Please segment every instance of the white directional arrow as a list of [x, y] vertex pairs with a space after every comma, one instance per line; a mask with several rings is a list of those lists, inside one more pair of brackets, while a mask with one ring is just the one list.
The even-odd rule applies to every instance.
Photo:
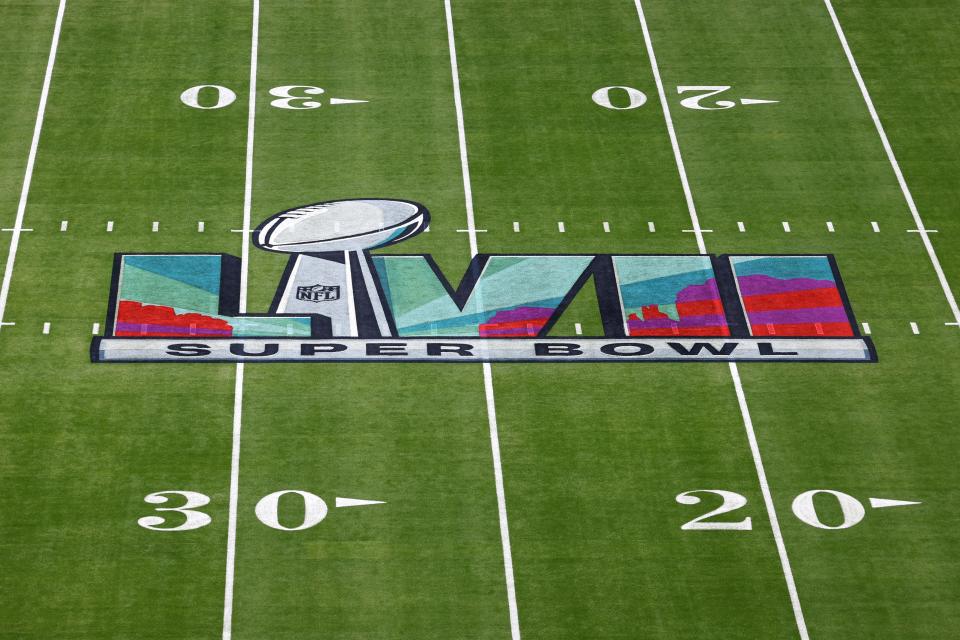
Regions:
[[870, 498], [869, 500], [871, 507], [876, 509], [883, 508], [907, 506], [922, 504], [920, 501], [909, 501], [878, 498]]
[[331, 98], [328, 101], [330, 105], [350, 104], [354, 104], [365, 103], [370, 102], [367, 100], [351, 99]]
[[336, 497], [335, 502], [335, 507], [339, 508], [346, 507], [366, 506], [371, 505], [383, 504], [386, 502], [381, 501], [358, 499]]
[[775, 100], [756, 99], [744, 98], [740, 99], [741, 104], [745, 105], [768, 104], [772, 104], [779, 103], [779, 101]]

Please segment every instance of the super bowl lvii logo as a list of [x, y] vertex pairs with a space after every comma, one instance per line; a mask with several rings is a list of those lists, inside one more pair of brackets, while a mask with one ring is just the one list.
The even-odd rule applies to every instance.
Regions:
[[[472, 259], [456, 289], [429, 255], [374, 254], [374, 250], [402, 242], [426, 229], [430, 218], [425, 206], [407, 200], [357, 199], [316, 203], [279, 213], [265, 220], [254, 232], [254, 244], [261, 249], [290, 255], [270, 309], [264, 314], [240, 313], [241, 261], [227, 254], [116, 254], [106, 336], [94, 338], [90, 351], [93, 361], [117, 362], [366, 361], [494, 362], [645, 361], [876, 361], [871, 339], [860, 336], [832, 255], [747, 255], [479, 254]], [[563, 337], [557, 329], [567, 307], [589, 283], [594, 289], [602, 335]]]

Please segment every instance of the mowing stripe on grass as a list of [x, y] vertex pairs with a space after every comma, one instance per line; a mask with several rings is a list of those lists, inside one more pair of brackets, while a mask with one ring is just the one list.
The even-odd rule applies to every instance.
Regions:
[[[520, 640], [521, 636], [516, 598], [515, 583], [502, 467], [491, 364], [486, 362], [482, 366], [483, 378], [494, 471], [495, 487], [498, 507], [499, 521], [512, 640]], [[458, 131], [460, 155], [471, 258], [478, 254], [469, 166], [455, 40], [451, 1], [444, 0], [452, 81]]]
[[54, 27], [48, 59], [43, 81], [39, 104], [18, 205], [3, 277], [0, 287], [0, 330], [4, 325], [3, 320], [21, 233], [23, 229], [23, 221], [30, 189], [40, 136], [42, 129], [56, 57], [66, 5], [66, 0], [60, 0]]
[[928, 235], [925, 231], [925, 227], [906, 181], [859, 69], [834, 9], [830, 0], [823, 0], [830, 16], [842, 47], [892, 168], [908, 208], [915, 222], [918, 231], [954, 317], [954, 323], [960, 323], [960, 309]]
[[[232, 633], [232, 624], [237, 518], [239, 483], [239, 471], [242, 419], [244, 364], [239, 362], [236, 366], [234, 398], [228, 522], [222, 636], [223, 640], [230, 640]], [[249, 254], [248, 240], [250, 233], [250, 225], [252, 198], [253, 159], [256, 103], [256, 86], [260, 7], [259, 0], [253, 0], [248, 112], [247, 122], [243, 218], [239, 304], [239, 313], [246, 313]]]
[[[729, 367], [761, 490], [774, 537], [799, 633], [802, 640], [809, 640], [804, 617], [771, 492], [766, 476], [755, 432], [736, 363], [730, 362]], [[652, 40], [640, 0], [634, 0], [662, 109], [693, 229], [696, 236], [699, 252], [703, 255], [707, 252], [694, 201], [680, 150], [663, 83], [652, 44]]]

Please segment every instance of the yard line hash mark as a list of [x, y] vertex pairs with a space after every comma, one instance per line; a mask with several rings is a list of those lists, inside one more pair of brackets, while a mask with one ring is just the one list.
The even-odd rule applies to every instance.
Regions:
[[652, 233], [656, 232], [656, 227], [654, 222], [652, 221], [648, 221], [648, 230], [651, 234]]
[[114, 227], [114, 222], [109, 220], [106, 224], [106, 231], [108, 232], [112, 232]]
[[[515, 586], [515, 581], [502, 467], [491, 364], [485, 361], [482, 365], [483, 378], [494, 471], [495, 488], [496, 492], [510, 624], [512, 640], [520, 640], [521, 636]], [[453, 90], [457, 124], [465, 205], [469, 233], [469, 241], [471, 258], [478, 254], [471, 183], [456, 48], [451, 0], [444, 0], [444, 4]]]
[[917, 323], [915, 322], [910, 322], [910, 326], [911, 330], [914, 335], [919, 335], [920, 331]]
[[[233, 593], [234, 589], [240, 459], [244, 374], [244, 363], [236, 363], [232, 433], [227, 544], [225, 566], [225, 579], [222, 640], [232, 640]], [[239, 313], [246, 313], [249, 257], [249, 237], [252, 201], [253, 159], [256, 106], [256, 90], [260, 7], [259, 0], [252, 0], [252, 19], [249, 85], [243, 206], [243, 220], [240, 276]]]
[[561, 234], [565, 232], [565, 226], [564, 222], [560, 221], [559, 223], [558, 221], [558, 230]]
[[[758, 480], [780, 560], [795, 618], [801, 640], [810, 640], [790, 563], [787, 553], [771, 492], [766, 476], [749, 409], [736, 363], [730, 362], [729, 368], [742, 417]], [[653, 46], [652, 40], [642, 6], [641, 0], [634, 0], [643, 35], [645, 46], [659, 97], [663, 114], [693, 229], [696, 234], [697, 245], [701, 254], [707, 254], [706, 247], [695, 204], [682, 157], [668, 102]]]
[[2, 281], [0, 285], [0, 327], [3, 326], [3, 318], [8, 297], [28, 199], [46, 109], [66, 5], [66, 0], [60, 0], [54, 27], [38, 108], [24, 176]]
[[68, 227], [68, 221], [64, 220], [65, 221], [61, 221], [60, 227], [60, 231], [63, 232], [67, 231]]
[[197, 231], [201, 233], [205, 232], [205, 222], [203, 221], [198, 221], [197, 227]]
[[42, 333], [47, 336], [50, 332], [51, 327], [51, 323], [49, 322], [44, 322], [43, 324]]
[[875, 233], [879, 233], [880, 232], [879, 223], [875, 221], [871, 221], [871, 227], [873, 232]]
[[151, 229], [153, 233], [159, 232], [159, 221], [153, 221], [152, 223], [152, 227]]
[[833, 223], [832, 221], [828, 221], [827, 223], [826, 221], [826, 225], [828, 232], [833, 233], [835, 232], [835, 228]]
[[[839, 40], [885, 151], [917, 230], [924, 230], [925, 227], [906, 181], [859, 69], [838, 18], [830, 0], [823, 0], [830, 16]], [[949, 306], [954, 316], [954, 321], [960, 325], [960, 309], [927, 233], [919, 233]]]
[[782, 224], [783, 230], [788, 233], [791, 232], [791, 228], [789, 222], [787, 221], [783, 221]]
[[602, 226], [605, 233], [610, 233], [610, 226], [609, 222], [605, 221], [604, 221]]
[[513, 222], [513, 231], [516, 232], [520, 232], [520, 226], [519, 222], [515, 222], [517, 221]]
[[747, 231], [746, 230], [744, 222], [738, 220], [737, 224], [739, 232], [743, 233]]
[[862, 326], [862, 330], [865, 336], [866, 335], [871, 335], [871, 329], [869, 323], [863, 321]]

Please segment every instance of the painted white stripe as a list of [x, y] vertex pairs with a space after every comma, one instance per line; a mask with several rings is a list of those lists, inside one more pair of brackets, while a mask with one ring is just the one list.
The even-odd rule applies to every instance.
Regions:
[[608, 221], [604, 221], [603, 224], [603, 229], [605, 233], [610, 233], [610, 225]]
[[158, 232], [159, 230], [159, 221], [153, 221], [152, 224], [152, 232]]
[[[483, 363], [482, 368], [494, 471], [495, 488], [496, 492], [509, 614], [512, 640], [520, 640], [521, 636], [518, 611], [504, 484], [492, 374], [491, 363]], [[450, 0], [444, 0], [453, 89], [458, 131], [463, 182], [468, 229], [475, 230], [474, 214], [463, 111], [460, 90], [460, 84], [456, 50], [452, 9]], [[476, 235], [475, 231], [469, 234], [471, 257], [476, 256], [478, 252]]]
[[520, 223], [516, 221], [514, 221], [513, 224], [513, 231], [516, 232], [520, 232]]
[[[908, 186], [879, 117], [830, 0], [824, 0], [826, 6], [845, 54], [881, 141], [897, 180], [906, 203], [915, 223], [915, 229], [923, 231], [925, 227]], [[949, 306], [953, 314], [956, 323], [960, 323], [960, 308], [941, 266], [928, 234], [919, 233]]]
[[[244, 372], [244, 364], [239, 362], [236, 366], [235, 378], [228, 519], [222, 640], [231, 640], [233, 607], [240, 463]], [[252, 198], [256, 96], [260, 4], [258, 0], [252, 0], [252, 20], [246, 148], [242, 238], [239, 310], [241, 314], [246, 313], [249, 251], [249, 238]]]
[[51, 322], [44, 322], [43, 325], [42, 332], [45, 336], [46, 335], [50, 333], [51, 326]]
[[760, 451], [739, 373], [737, 363], [730, 362], [729, 367], [738, 401], [743, 419], [761, 490], [787, 586], [801, 640], [809, 640], [809, 637], [795, 582], [772, 496], [767, 479]]
[[205, 222], [203, 221], [198, 221], [197, 227], [197, 231], [201, 233], [205, 231]]
[[782, 224], [784, 232], [788, 232], [787, 233], [791, 232], [791, 228], [789, 222], [787, 221], [783, 221]]
[[832, 221], [828, 221], [827, 220], [826, 225], [828, 232], [833, 233], [835, 232], [835, 228], [833, 223]]
[[664, 117], [675, 161], [677, 166], [688, 211], [692, 225], [692, 229], [683, 231], [695, 233], [698, 249], [701, 254], [707, 253], [704, 239], [685, 168], [667, 99], [647, 24], [640, 0], [634, 0], [643, 33], [644, 39]]
[[100, 323], [93, 323], [92, 328], [92, 335], [96, 335], [99, 334], [100, 330]]
[[910, 326], [911, 330], [914, 335], [919, 335], [920, 331], [917, 323], [915, 322], [910, 322]]
[[864, 335], [871, 335], [871, 328], [869, 324], [870, 323], [864, 322], [862, 324], [862, 330]]
[[65, 221], [61, 221], [60, 227], [60, 231], [63, 232], [67, 231], [68, 227], [68, 221], [64, 220]]
[[654, 222], [652, 221], [648, 221], [648, 230], [651, 234], [652, 233], [656, 232], [656, 227]]
[[[729, 367], [762, 494], [776, 545], [799, 633], [801, 640], [809, 640], [809, 637], [795, 582], [766, 475], [755, 433], [736, 363], [730, 362]], [[701, 231], [694, 201], [680, 151], [661, 76], [653, 47], [652, 40], [640, 0], [634, 0], [642, 30], [645, 43], [674, 155], [690, 217], [700, 253], [707, 254], [704, 238]]]
[[873, 231], [873, 232], [877, 233], [881, 232], [878, 224], [876, 221], [871, 221], [871, 227]]
[[15, 219], [2, 281], [0, 285], [0, 327], [4, 326], [3, 321], [25, 214], [46, 109], [66, 5], [66, 0], [60, 0], [54, 27], [37, 113]]
[[746, 230], [744, 222], [738, 220], [737, 224], [739, 232], [743, 233], [747, 231]]
[[582, 335], [583, 332], [581, 323], [575, 323], [574, 328], [576, 336], [577, 335]]
[[559, 223], [558, 221], [558, 230], [561, 234], [565, 232], [565, 226], [564, 222], [560, 221]]
[[471, 182], [470, 175], [461, 97], [459, 73], [454, 34], [450, 0], [444, 0], [445, 7], [449, 54], [450, 58], [455, 107], [458, 125], [458, 134], [463, 186], [464, 190], [467, 223], [469, 234], [470, 251], [472, 257], [478, 253], [476, 236]]
[[112, 221], [108, 221], [106, 225], [106, 231], [108, 232], [112, 232], [114, 227], [114, 222]]
[[242, 420], [242, 409], [244, 370], [244, 363], [236, 364], [232, 434], [230, 485], [228, 525], [228, 534], [226, 560], [226, 576], [222, 636], [223, 640], [230, 640], [232, 636], [232, 624], [236, 535], [236, 524], [239, 482], [239, 462]]

